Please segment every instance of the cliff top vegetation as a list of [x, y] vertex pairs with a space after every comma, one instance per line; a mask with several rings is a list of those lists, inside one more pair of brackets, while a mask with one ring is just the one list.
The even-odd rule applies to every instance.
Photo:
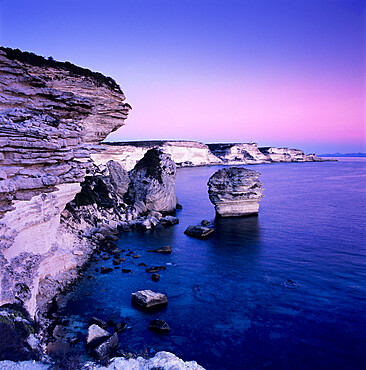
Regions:
[[22, 62], [35, 66], [43, 67], [50, 67], [54, 68], [61, 69], [68, 71], [73, 75], [78, 76], [84, 76], [93, 79], [99, 87], [104, 84], [108, 86], [111, 90], [123, 93], [122, 92], [120, 86], [110, 77], [105, 76], [99, 72], [94, 72], [88, 69], [77, 66], [67, 61], [65, 62], [56, 61], [51, 57], [47, 58], [30, 52], [22, 51], [18, 49], [14, 49], [0, 46], [0, 50], [6, 53], [7, 58], [12, 60], [16, 60]]

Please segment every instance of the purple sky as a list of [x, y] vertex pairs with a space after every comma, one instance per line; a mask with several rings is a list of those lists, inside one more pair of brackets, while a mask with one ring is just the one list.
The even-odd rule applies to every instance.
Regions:
[[120, 84], [133, 108], [125, 126], [110, 136], [111, 140], [172, 139], [198, 140], [205, 142], [241, 142], [254, 141], [262, 145], [299, 147], [308, 152], [366, 151], [365, 136], [365, 60], [366, 18], [365, 1], [357, 0], [123, 0], [116, 1], [67, 0], [0, 0], [0, 40], [2, 45], [33, 52], [62, 61], [66, 60], [113, 77]]

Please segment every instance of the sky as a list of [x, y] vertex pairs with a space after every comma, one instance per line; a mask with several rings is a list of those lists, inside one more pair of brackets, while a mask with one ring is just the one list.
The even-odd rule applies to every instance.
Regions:
[[257, 142], [261, 146], [290, 146], [317, 153], [366, 151], [366, 69], [365, 65], [366, 33], [366, 0], [113, 0], [0, 0], [0, 42], [3, 46], [15, 48], [75, 64], [113, 77], [125, 93], [127, 102], [133, 107], [125, 126], [109, 136], [107, 140], [120, 141], [156, 139], [195, 140], [205, 142]]

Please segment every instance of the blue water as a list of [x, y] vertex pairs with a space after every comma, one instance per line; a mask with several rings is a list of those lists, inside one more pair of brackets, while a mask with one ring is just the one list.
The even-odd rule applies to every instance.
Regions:
[[[123, 349], [135, 352], [150, 349], [171, 351], [185, 360], [195, 360], [208, 369], [349, 369], [364, 368], [366, 361], [366, 222], [366, 159], [342, 159], [338, 162], [257, 165], [249, 167], [260, 172], [265, 196], [260, 202], [259, 217], [215, 219], [214, 209], [207, 196], [207, 180], [219, 167], [188, 168], [179, 170], [176, 187], [183, 209], [177, 212], [181, 224], [166, 229], [143, 232], [122, 233], [117, 243], [119, 248], [130, 249], [141, 256], [138, 260], [127, 257], [120, 268], [130, 268], [134, 273], [124, 274], [118, 269], [109, 274], [102, 275], [94, 270], [99, 266], [112, 266], [112, 260], [93, 263], [86, 273], [95, 279], [83, 279], [71, 294], [64, 312], [72, 321], [77, 330], [85, 331], [89, 316], [128, 322], [129, 328], [119, 336]], [[165, 309], [157, 313], [144, 313], [131, 305], [131, 293], [143, 289], [149, 289], [167, 294], [169, 302]], [[199, 240], [188, 237], [183, 232], [188, 225], [199, 223], [203, 218], [215, 222], [215, 232], [209, 240]], [[158, 335], [148, 330], [149, 321], [160, 317], [169, 323], [172, 331], [166, 335]], [[137, 266], [141, 261], [150, 266], [167, 264], [167, 269], [161, 272], [160, 282], [153, 282], [144, 267]], [[147, 250], [170, 244], [173, 251], [170, 256], [146, 252]], [[297, 286], [292, 290], [284, 284], [290, 278]]]

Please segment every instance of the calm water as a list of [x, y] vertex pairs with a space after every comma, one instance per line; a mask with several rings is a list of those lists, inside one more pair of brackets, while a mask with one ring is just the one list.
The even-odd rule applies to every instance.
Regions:
[[[177, 182], [177, 194], [184, 209], [177, 212], [181, 224], [166, 229], [143, 232], [121, 233], [118, 248], [130, 249], [141, 256], [138, 260], [127, 257], [121, 268], [132, 268], [133, 274], [124, 274], [118, 269], [109, 274], [101, 275], [94, 270], [99, 266], [112, 266], [112, 260], [93, 263], [86, 274], [96, 279], [83, 279], [70, 296], [65, 312], [77, 330], [85, 331], [87, 321], [90, 316], [129, 322], [129, 329], [120, 334], [120, 341], [125, 349], [139, 353], [143, 348], [172, 351], [185, 360], [195, 360], [208, 369], [347, 369], [364, 368], [366, 357], [366, 264], [365, 260], [366, 230], [365, 222], [366, 194], [366, 159], [342, 159], [338, 162], [282, 164], [247, 166], [262, 173], [261, 180], [265, 189], [258, 217], [225, 219], [215, 220], [214, 209], [207, 196], [207, 180], [219, 167], [188, 168], [179, 170]], [[150, 289], [168, 294], [169, 304], [162, 312], [145, 314], [130, 305], [131, 293], [143, 289]], [[215, 232], [209, 240], [195, 240], [182, 233], [188, 225], [198, 223], [204, 218], [215, 222]], [[157, 335], [147, 329], [150, 320], [160, 317], [169, 323], [172, 331], [167, 335]], [[150, 265], [168, 265], [159, 282], [153, 282], [144, 267], [137, 267], [140, 261]], [[159, 255], [145, 251], [170, 244], [173, 250], [172, 255]], [[283, 284], [290, 279], [298, 285], [295, 289], [290, 289]]]

